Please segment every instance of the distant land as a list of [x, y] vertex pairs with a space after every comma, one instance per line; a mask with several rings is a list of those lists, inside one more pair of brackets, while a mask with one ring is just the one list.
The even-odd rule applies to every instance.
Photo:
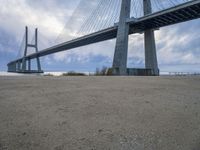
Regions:
[[[160, 74], [161, 76], [166, 75], [173, 75], [171, 76], [178, 75], [200, 75], [200, 72], [160, 72]], [[27, 75], [27, 76], [31, 74], [27, 74], [11, 73], [3, 71], [0, 71], [0, 76], [18, 76]], [[45, 73], [40, 75], [47, 75], [60, 76], [68, 71], [59, 71], [57, 72], [43, 72]], [[80, 72], [85, 74], [87, 75], [92, 74], [94, 74], [94, 72], [93, 72]], [[32, 75], [34, 75], [33, 73]]]

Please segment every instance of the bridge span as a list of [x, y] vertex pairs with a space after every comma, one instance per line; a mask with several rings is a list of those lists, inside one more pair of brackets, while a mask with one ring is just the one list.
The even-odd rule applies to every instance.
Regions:
[[[123, 26], [123, 23], [128, 24], [128, 35], [138, 33], [144, 33], [149, 30], [151, 31], [149, 35], [146, 35], [146, 37], [150, 35], [150, 36], [147, 40], [154, 38], [154, 34], [152, 34], [154, 30], [163, 27], [191, 20], [200, 18], [200, 0], [193, 0], [165, 10], [154, 13], [147, 13], [142, 17], [138, 18], [133, 18], [125, 17], [125, 14], [121, 13], [121, 20], [113, 26], [106, 29], [101, 30], [97, 32], [80, 37], [60, 44], [56, 45], [40, 51], [37, 50], [36, 53], [24, 56], [25, 57], [15, 60], [8, 63], [8, 71], [13, 72], [26, 72], [26, 66], [24, 66], [24, 70], [20, 67], [23, 63], [32, 59], [37, 59], [40, 57], [63, 51], [91, 44], [108, 40], [115, 38], [119, 38], [120, 27]], [[120, 65], [119, 63], [116, 67], [114, 61], [113, 64], [114, 68], [118, 68], [119, 70], [113, 74], [124, 75], [124, 71], [120, 71], [120, 69], [122, 62], [119, 61]], [[121, 10], [123, 13], [123, 5], [126, 6], [125, 1], [131, 1], [129, 0], [122, 0], [122, 6]], [[151, 8], [144, 8], [144, 11], [149, 11], [151, 12]], [[159, 74], [154, 70], [152, 74], [158, 75]], [[154, 63], [157, 61], [157, 57], [156, 60], [148, 60]], [[150, 47], [154, 47], [154, 43], [150, 43]], [[37, 48], [37, 44], [35, 45], [28, 45]], [[39, 63], [39, 68], [39, 72], [41, 72], [41, 68]], [[155, 69], [150, 65], [149, 69]], [[125, 18], [125, 21], [122, 21], [122, 18]], [[114, 56], [119, 60], [118, 56]], [[144, 2], [150, 0], [144, 0]], [[127, 66], [123, 66], [123, 69]], [[124, 29], [122, 32], [124, 33]], [[158, 69], [157, 67], [156, 65], [156, 69]], [[126, 54], [126, 49], [125, 52]], [[30, 70], [30, 65], [29, 68]]]

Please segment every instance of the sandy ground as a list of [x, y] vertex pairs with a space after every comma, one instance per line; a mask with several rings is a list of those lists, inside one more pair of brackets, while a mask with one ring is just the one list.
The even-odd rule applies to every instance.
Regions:
[[16, 77], [0, 77], [0, 150], [98, 150], [200, 150], [200, 77], [40, 77], [28, 76]]

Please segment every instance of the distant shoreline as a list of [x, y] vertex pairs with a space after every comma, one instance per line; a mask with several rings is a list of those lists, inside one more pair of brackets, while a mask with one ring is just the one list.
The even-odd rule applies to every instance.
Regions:
[[[162, 72], [161, 71], [160, 76], [200, 76], [200, 73], [196, 73], [182, 72]], [[23, 74], [15, 73], [10, 73], [5, 71], [1, 71], [3, 72], [0, 72], [0, 76], [29, 76], [30, 74]], [[50, 75], [55, 76], [61, 76], [65, 73], [68, 73], [64, 71], [60, 72], [45, 72], [42, 74], [40, 75], [46, 76]], [[80, 72], [83, 73], [86, 75], [94, 74], [94, 72]], [[32, 74], [30, 75], [39, 75], [37, 74]]]

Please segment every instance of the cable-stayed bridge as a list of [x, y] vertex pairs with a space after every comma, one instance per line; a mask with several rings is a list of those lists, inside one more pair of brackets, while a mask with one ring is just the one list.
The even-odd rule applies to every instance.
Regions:
[[[154, 31], [162, 27], [200, 18], [200, 0], [99, 0], [98, 4], [91, 13], [85, 20], [81, 26], [79, 31], [75, 34], [79, 36], [79, 37], [73, 39], [39, 51], [38, 48], [38, 44], [37, 29], [36, 29], [34, 38], [32, 44], [28, 44], [28, 27], [26, 30], [24, 38], [25, 44], [24, 53], [23, 57], [17, 59], [9, 63], [8, 64], [8, 72], [14, 72], [25, 73], [42, 72], [39, 57], [40, 57], [67, 50], [111, 39], [116, 38], [115, 55], [114, 53], [113, 66], [110, 72], [114, 75], [118, 75], [137, 74], [138, 70], [127, 69], [128, 36], [135, 33], [144, 33], [145, 55], [145, 64], [146, 68], [138, 72], [143, 72], [143, 74], [152, 75], [159, 75], [159, 71], [157, 61], [155, 41], [154, 35]], [[36, 58], [37, 62], [38, 69], [34, 71], [31, 68], [31, 60]], [[27, 52], [29, 47], [35, 48], [35, 53], [27, 55]], [[79, 6], [83, 6], [82, 5], [83, 1], [81, 1]]]

